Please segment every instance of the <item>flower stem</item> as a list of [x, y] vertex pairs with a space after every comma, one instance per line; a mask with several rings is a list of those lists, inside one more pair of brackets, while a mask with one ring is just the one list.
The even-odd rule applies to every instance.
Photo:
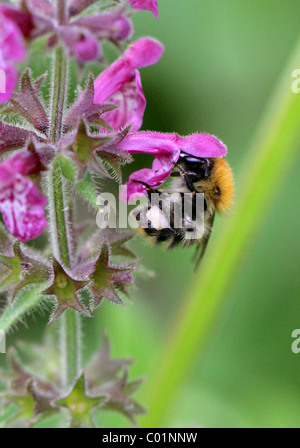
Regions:
[[80, 314], [69, 308], [62, 316], [60, 322], [60, 338], [61, 360], [61, 376], [62, 386], [64, 390], [68, 389], [72, 385], [79, 374], [81, 369], [81, 318]]
[[66, 24], [67, 20], [67, 9], [66, 0], [57, 0], [57, 20], [60, 25], [62, 25]]
[[50, 214], [50, 219], [52, 231], [53, 253], [55, 258], [59, 261], [63, 263], [66, 267], [70, 267], [71, 262], [70, 257], [71, 247], [70, 234], [68, 226], [68, 212], [67, 193], [65, 184], [62, 175], [60, 164], [58, 159], [53, 160], [52, 170], [49, 172], [48, 181], [49, 208]]
[[67, 60], [65, 52], [63, 47], [58, 46], [55, 51], [54, 65], [53, 82], [52, 115], [52, 120], [50, 134], [50, 139], [52, 143], [57, 145], [61, 139], [62, 133], [63, 118], [64, 108], [66, 96], [67, 74]]
[[[68, 200], [66, 186], [63, 178], [59, 159], [55, 158], [52, 165], [52, 168], [48, 175], [47, 190], [48, 190], [49, 210], [52, 236], [53, 252], [54, 256], [69, 269], [71, 266], [71, 249], [72, 249], [68, 208]], [[60, 341], [61, 363], [61, 375], [62, 385], [65, 390], [73, 384], [75, 379], [79, 374], [81, 367], [81, 323], [80, 316], [74, 311], [70, 309], [63, 314], [60, 321]], [[58, 46], [55, 52], [53, 77], [52, 120], [50, 134], [50, 141], [56, 146], [56, 150], [59, 152], [59, 146], [62, 135], [64, 110], [66, 105], [67, 67], [67, 58], [63, 47]], [[62, 14], [65, 9], [65, 0], [57, 0], [58, 14]]]
[[226, 299], [226, 292], [237, 265], [239, 264], [247, 246], [254, 236], [265, 214], [264, 210], [276, 197], [276, 191], [284, 180], [284, 176], [298, 151], [300, 108], [300, 96], [293, 93], [291, 88], [292, 78], [292, 71], [300, 65], [300, 40], [299, 40], [274, 95], [247, 157], [245, 161], [245, 169], [240, 179], [237, 206], [210, 248], [190, 293], [172, 322], [172, 329], [155, 364], [155, 371], [151, 376], [151, 382], [148, 386], [148, 393], [150, 414], [141, 422], [144, 427], [165, 427], [169, 410], [180, 385], [191, 367], [195, 358], [199, 359], [199, 354], [203, 351]]

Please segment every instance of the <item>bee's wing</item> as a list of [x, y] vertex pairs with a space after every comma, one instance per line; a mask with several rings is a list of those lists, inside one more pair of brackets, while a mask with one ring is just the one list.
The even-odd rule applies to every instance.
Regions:
[[210, 217], [207, 224], [210, 228], [210, 230], [209, 234], [205, 237], [204, 238], [202, 243], [198, 245], [196, 250], [195, 257], [195, 269], [196, 271], [199, 267], [201, 262], [204, 256], [210, 239], [212, 232], [212, 228], [214, 223], [215, 217], [215, 213], [213, 213]]

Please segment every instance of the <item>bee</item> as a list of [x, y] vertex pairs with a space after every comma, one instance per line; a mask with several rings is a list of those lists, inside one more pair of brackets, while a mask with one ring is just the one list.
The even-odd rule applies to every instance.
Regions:
[[[148, 206], [135, 209], [133, 213], [139, 232], [153, 240], [156, 244], [165, 243], [169, 249], [182, 245], [183, 247], [196, 246], [197, 267], [204, 256], [211, 235], [216, 213], [217, 212], [221, 214], [227, 211], [232, 205], [234, 193], [234, 181], [231, 167], [225, 158], [199, 158], [182, 152], [172, 172], [170, 185], [164, 189], [155, 190], [144, 184], [147, 190]], [[203, 202], [203, 206], [200, 212], [196, 210], [197, 199], [201, 195]], [[182, 225], [178, 226], [174, 225], [178, 211], [181, 215]], [[158, 203], [153, 203], [153, 194], [159, 195], [160, 199]]]

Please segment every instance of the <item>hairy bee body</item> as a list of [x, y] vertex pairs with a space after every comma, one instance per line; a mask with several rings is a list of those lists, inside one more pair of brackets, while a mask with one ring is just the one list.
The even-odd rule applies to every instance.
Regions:
[[[167, 193], [161, 200], [159, 204], [155, 205], [150, 201], [147, 209], [138, 210], [135, 217], [139, 224], [139, 232], [151, 238], [156, 244], [166, 243], [170, 249], [179, 245], [188, 246], [197, 245], [200, 250], [199, 260], [203, 256], [211, 234], [216, 212], [222, 213], [229, 209], [232, 203], [234, 190], [233, 173], [225, 158], [203, 159], [182, 153], [172, 175], [171, 185], [167, 189], [161, 190], [148, 189], [149, 200], [153, 193]], [[196, 203], [197, 193], [201, 193], [204, 201], [201, 214], [197, 210]], [[175, 213], [180, 209], [182, 223], [180, 227], [174, 225], [176, 218]], [[145, 214], [147, 226], [141, 224], [141, 211]], [[170, 210], [168, 215], [165, 210]]]

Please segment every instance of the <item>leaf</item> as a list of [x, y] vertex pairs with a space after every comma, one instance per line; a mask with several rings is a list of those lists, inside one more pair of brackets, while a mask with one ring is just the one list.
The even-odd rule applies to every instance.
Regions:
[[108, 129], [112, 131], [112, 129], [105, 121], [101, 119], [101, 115], [106, 112], [116, 109], [116, 106], [111, 104], [94, 104], [94, 85], [95, 79], [93, 74], [90, 72], [85, 90], [81, 90], [77, 101], [73, 105], [67, 115], [64, 121], [64, 131], [68, 132], [73, 129], [76, 129], [79, 125], [81, 120], [85, 121], [88, 126], [88, 123], [93, 124], [99, 124]]
[[133, 160], [132, 156], [125, 152], [116, 148], [109, 150], [108, 148], [104, 148], [96, 151], [96, 157], [99, 162], [112, 178], [114, 178], [120, 185], [122, 182], [122, 172], [121, 167], [127, 164], [130, 164]]
[[61, 168], [62, 173], [65, 178], [71, 182], [74, 183], [76, 182], [78, 174], [78, 172], [76, 164], [73, 160], [67, 157], [61, 155], [60, 157], [59, 155], [59, 161]]
[[6, 406], [1, 405], [0, 418], [0, 427], [5, 427], [5, 424], [16, 416], [20, 411], [20, 409], [18, 405], [14, 404], [10, 404]]
[[2, 153], [13, 150], [19, 149], [25, 147], [30, 137], [30, 132], [21, 128], [12, 126], [9, 125], [0, 121], [0, 152]]
[[47, 134], [49, 127], [49, 122], [47, 113], [44, 106], [39, 98], [37, 91], [39, 87], [41, 82], [44, 78], [40, 78], [34, 83], [32, 83], [31, 78], [31, 72], [29, 68], [28, 68], [23, 75], [21, 79], [21, 92], [14, 95], [14, 96], [11, 102], [13, 104], [6, 110], [14, 112], [20, 115], [24, 118], [38, 131], [45, 135]]
[[42, 285], [42, 284], [37, 287], [33, 289], [21, 291], [17, 298], [13, 308], [7, 307], [3, 313], [0, 318], [0, 330], [7, 332], [15, 325], [19, 322], [24, 320], [27, 315], [33, 311], [44, 302], [44, 297], [40, 293], [41, 290], [47, 286], [46, 284]]
[[66, 414], [66, 413], [61, 411], [45, 416], [44, 416], [37, 421], [32, 427], [32, 428], [37, 429], [64, 429], [69, 427], [70, 425], [70, 419]]
[[92, 205], [98, 209], [99, 209], [99, 206], [97, 202], [98, 195], [95, 189], [95, 188], [92, 177], [89, 171], [88, 170], [82, 180], [77, 183], [76, 187], [78, 191], [85, 200], [86, 200]]

